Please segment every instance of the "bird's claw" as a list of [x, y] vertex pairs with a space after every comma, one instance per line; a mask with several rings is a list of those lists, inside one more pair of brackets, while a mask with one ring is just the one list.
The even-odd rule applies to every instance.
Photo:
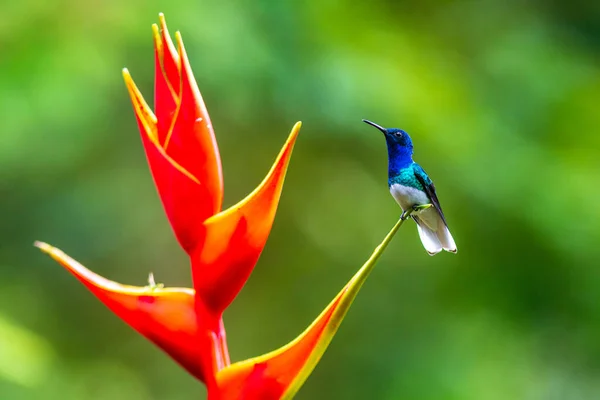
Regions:
[[405, 220], [409, 218], [411, 214], [422, 211], [429, 208], [433, 206], [432, 204], [425, 204], [423, 205], [414, 205], [409, 209], [403, 211], [400, 217], [401, 220]]
[[409, 217], [410, 213], [408, 211], [407, 209], [407, 211], [403, 211], [400, 217], [400, 219], [404, 221], [405, 220]]
[[427, 204], [419, 205], [415, 205], [412, 207], [412, 211], [415, 212], [423, 211], [424, 210], [434, 206], [430, 203]]

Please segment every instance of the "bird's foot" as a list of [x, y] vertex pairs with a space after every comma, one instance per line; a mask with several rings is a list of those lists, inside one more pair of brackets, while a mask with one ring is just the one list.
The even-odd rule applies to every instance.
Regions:
[[411, 214], [419, 212], [429, 208], [433, 206], [432, 204], [425, 204], [421, 205], [414, 205], [410, 208], [406, 210], [403, 211], [400, 218], [401, 220], [405, 220], [409, 218]]
[[410, 208], [406, 210], [403, 211], [400, 217], [401, 220], [405, 220], [409, 218], [411, 214], [419, 212], [429, 208], [433, 206], [432, 204], [425, 204], [421, 205], [414, 205]]
[[417, 205], [413, 205], [412, 210], [412, 212], [419, 212], [429, 208], [433, 206], [431, 203], [427, 203], [429, 204]]

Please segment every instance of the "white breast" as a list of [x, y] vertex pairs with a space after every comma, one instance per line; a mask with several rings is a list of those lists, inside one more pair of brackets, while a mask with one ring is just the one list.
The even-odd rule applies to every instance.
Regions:
[[403, 210], [405, 210], [415, 205], [420, 205], [427, 204], [430, 202], [426, 195], [423, 191], [410, 187], [399, 184], [394, 184], [390, 187], [390, 191], [395, 200], [396, 200]]

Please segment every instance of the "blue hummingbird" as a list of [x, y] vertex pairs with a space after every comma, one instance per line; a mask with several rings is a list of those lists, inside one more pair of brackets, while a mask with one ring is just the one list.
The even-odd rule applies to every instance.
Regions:
[[[410, 216], [416, 222], [420, 238], [427, 252], [431, 255], [435, 255], [443, 249], [450, 252], [457, 253], [457, 247], [449, 230], [432, 181], [422, 167], [413, 161], [413, 144], [409, 135], [403, 130], [394, 128], [388, 129], [368, 120], [363, 119], [364, 122], [383, 132], [387, 145], [389, 162], [388, 167], [388, 184], [391, 194], [403, 210], [402, 218], [406, 218], [407, 210], [412, 210]], [[432, 205], [432, 207], [424, 208], [420, 206]]]

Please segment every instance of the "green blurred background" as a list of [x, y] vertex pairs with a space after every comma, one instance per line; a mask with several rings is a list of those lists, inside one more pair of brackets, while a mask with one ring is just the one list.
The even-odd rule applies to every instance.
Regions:
[[433, 177], [460, 252], [428, 257], [412, 223], [402, 228], [367, 282], [323, 359], [298, 395], [299, 399], [474, 399], [600, 399], [600, 111], [600, 3], [589, 1], [383, 1], [317, 0], [300, 2], [195, 0], [165, 1], [4, 1], [0, 4], [0, 226], [0, 399], [182, 400], [203, 398], [204, 388], [167, 357], [114, 316], [68, 273], [32, 246], [34, 239], [51, 242], [99, 274], [123, 283], [144, 285], [150, 270], [165, 285], [190, 286], [190, 271], [166, 221], [146, 164], [135, 119], [119, 70], [126, 65], [147, 98], [152, 99], [153, 54], [150, 24], [164, 11], [171, 31], [180, 30], [215, 128], [224, 166], [226, 207], [240, 200], [262, 180], [295, 121], [304, 123], [292, 160], [272, 234], [253, 275], [225, 316], [232, 359], [236, 361], [282, 346], [302, 331], [350, 278], [395, 222], [401, 212], [387, 191], [387, 157], [382, 136], [359, 120], [366, 118], [410, 131], [416, 146], [416, 159]]

